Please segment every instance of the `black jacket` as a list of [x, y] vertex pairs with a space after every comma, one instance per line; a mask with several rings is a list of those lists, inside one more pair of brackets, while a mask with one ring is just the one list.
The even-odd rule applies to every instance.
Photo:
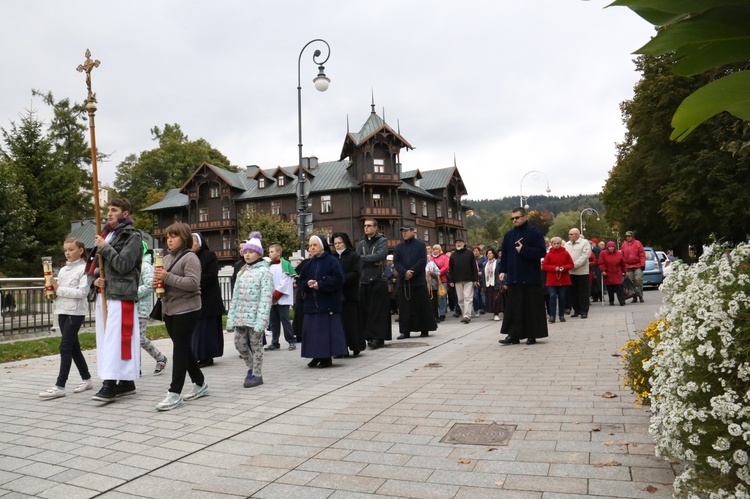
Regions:
[[462, 282], [478, 282], [478, 273], [477, 264], [473, 252], [464, 247], [463, 249], [454, 251], [450, 257], [449, 263], [450, 273], [449, 282], [453, 283]]

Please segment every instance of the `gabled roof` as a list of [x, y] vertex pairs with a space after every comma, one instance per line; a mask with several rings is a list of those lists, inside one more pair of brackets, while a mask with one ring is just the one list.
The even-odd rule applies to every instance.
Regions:
[[[454, 176], [457, 178], [457, 184], [462, 195], [468, 194], [464, 183], [456, 166], [453, 166], [434, 170], [429, 170], [421, 171], [422, 175], [420, 183], [420, 187], [428, 191], [445, 189], [450, 184], [451, 180]], [[406, 172], [402, 177], [408, 173], [409, 174], [414, 172]]]
[[415, 149], [399, 133], [395, 131], [375, 112], [373, 103], [371, 113], [363, 125], [359, 132], [355, 132], [347, 131], [340, 158], [342, 160], [350, 155], [350, 150], [357, 147], [371, 139], [375, 134], [383, 130], [394, 136], [397, 140], [401, 142], [401, 146], [410, 149]]
[[[347, 161], [320, 162], [317, 167], [311, 171], [303, 167], [303, 169], [308, 176], [310, 184], [310, 193], [340, 190], [359, 187], [350, 177], [346, 169], [348, 165]], [[275, 184], [259, 190], [255, 182], [247, 182], [246, 190], [234, 197], [234, 201], [243, 201], [289, 195], [296, 195], [297, 182], [289, 182], [282, 186]], [[264, 170], [263, 175], [268, 176], [278, 169]], [[290, 175], [291, 179], [296, 180], [296, 175]], [[292, 167], [287, 167], [283, 169], [288, 172]], [[300, 168], [295, 167], [295, 173]]]
[[161, 201], [140, 210], [141, 211], [156, 211], [165, 209], [187, 207], [188, 205], [188, 196], [180, 192], [180, 189], [175, 188], [169, 190]]
[[296, 178], [295, 177], [294, 175], [286, 171], [286, 169], [285, 169], [280, 166], [279, 166], [273, 171], [274, 172], [270, 175], [275, 178], [278, 178], [279, 174], [280, 174], [285, 177], [292, 179]]
[[193, 179], [203, 167], [209, 168], [218, 176], [231, 187], [240, 189], [244, 189], [244, 182], [239, 174], [210, 164], [204, 161], [193, 173], [181, 187], [180, 191], [184, 190], [193, 180]]

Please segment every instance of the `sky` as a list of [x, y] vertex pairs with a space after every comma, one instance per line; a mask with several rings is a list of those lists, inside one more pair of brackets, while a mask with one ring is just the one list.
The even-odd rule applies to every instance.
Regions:
[[303, 154], [324, 161], [339, 160], [347, 129], [357, 133], [368, 117], [373, 99], [376, 111], [415, 148], [401, 153], [402, 170], [430, 170], [457, 165], [471, 199], [545, 195], [548, 182], [551, 196], [600, 193], [615, 160], [615, 146], [625, 135], [619, 104], [631, 98], [638, 76], [631, 55], [655, 33], [650, 25], [623, 7], [603, 8], [610, 2], [573, 0], [501, 0], [446, 2], [411, 0], [353, 1], [135, 0], [125, 2], [0, 0], [0, 69], [0, 127], [8, 130], [31, 108], [48, 123], [49, 108], [30, 90], [51, 91], [55, 98], [83, 102], [86, 97], [85, 75], [76, 71], [88, 48], [101, 65], [92, 71], [92, 89], [97, 94], [96, 140], [99, 150], [111, 156], [97, 168], [101, 183], [113, 184], [117, 166], [127, 156], [155, 148], [150, 129], [177, 122], [191, 141], [201, 137], [227, 156], [233, 165], [288, 166], [297, 164], [297, 93], [298, 59], [307, 42], [320, 37], [328, 42], [331, 53], [324, 70], [332, 82], [327, 92], [317, 92], [311, 80], [318, 74], [312, 54], [317, 47], [326, 55], [325, 45], [316, 42], [303, 51], [299, 68], [302, 90]]

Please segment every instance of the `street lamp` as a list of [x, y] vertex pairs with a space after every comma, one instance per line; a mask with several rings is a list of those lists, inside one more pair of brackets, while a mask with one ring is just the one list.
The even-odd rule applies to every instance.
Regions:
[[600, 220], [600, 215], [596, 209], [592, 208], [586, 208], [580, 212], [580, 230], [582, 235], [584, 231], [583, 214], [587, 212], [591, 212], [596, 213], [597, 217], [597, 221]]
[[307, 180], [303, 170], [302, 139], [301, 87], [301, 60], [303, 53], [307, 47], [314, 43], [319, 42], [325, 45], [327, 51], [326, 56], [322, 61], [317, 59], [321, 56], [321, 51], [316, 49], [312, 56], [313, 61], [318, 67], [319, 73], [313, 80], [315, 87], [318, 91], [323, 92], [327, 90], [329, 86], [330, 80], [324, 73], [324, 65], [330, 56], [330, 46], [324, 39], [314, 39], [307, 43], [300, 52], [298, 59], [298, 84], [297, 88], [298, 104], [298, 177], [297, 189], [298, 209], [298, 228], [300, 239], [300, 247], [301, 257], [305, 258], [305, 251], [306, 243], [305, 239], [309, 189], [307, 187]]
[[524, 208], [524, 209], [528, 209], [530, 207], [526, 203], [529, 197], [523, 195], [523, 182], [528, 175], [532, 175], [531, 179], [536, 181], [543, 177], [547, 183], [546, 192], [550, 194], [551, 190], [549, 186], [549, 182], [546, 176], [543, 172], [534, 170], [526, 173], [522, 178], [520, 184], [520, 206]]

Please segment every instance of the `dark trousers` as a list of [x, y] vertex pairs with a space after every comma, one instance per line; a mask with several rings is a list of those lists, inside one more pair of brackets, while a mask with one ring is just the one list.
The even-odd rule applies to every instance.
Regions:
[[191, 347], [191, 338], [193, 333], [195, 322], [198, 316], [198, 311], [175, 315], [164, 315], [164, 323], [168, 333], [173, 342], [174, 347], [173, 352], [173, 357], [172, 380], [170, 386], [169, 391], [175, 393], [181, 393], [185, 382], [186, 374], [189, 374], [193, 383], [199, 385], [203, 385], [205, 380]]
[[389, 306], [389, 295], [386, 281], [382, 281], [373, 281], [369, 283], [360, 285], [360, 299], [359, 304], [360, 310], [359, 319], [361, 327], [367, 340], [392, 340], [391, 324]]
[[59, 387], [64, 388], [66, 384], [71, 367], [72, 362], [74, 362], [83, 380], [91, 378], [85, 358], [81, 351], [78, 335], [79, 330], [84, 320], [84, 316], [62, 315], [58, 316], [58, 324], [62, 335], [59, 348], [61, 357], [60, 362], [60, 368], [56, 384]]
[[622, 285], [606, 285], [608, 295], [610, 304], [614, 303], [615, 294], [616, 295], [619, 303], [621, 305], [625, 303], [625, 299], [623, 291]]
[[590, 302], [590, 294], [589, 275], [571, 275], [571, 291], [569, 301], [575, 314], [588, 314]]
[[272, 345], [279, 346], [280, 344], [280, 340], [281, 328], [283, 328], [284, 336], [288, 344], [296, 344], [296, 338], [293, 331], [291, 321], [289, 317], [289, 305], [277, 305], [272, 305], [270, 313], [270, 327], [272, 334]]

